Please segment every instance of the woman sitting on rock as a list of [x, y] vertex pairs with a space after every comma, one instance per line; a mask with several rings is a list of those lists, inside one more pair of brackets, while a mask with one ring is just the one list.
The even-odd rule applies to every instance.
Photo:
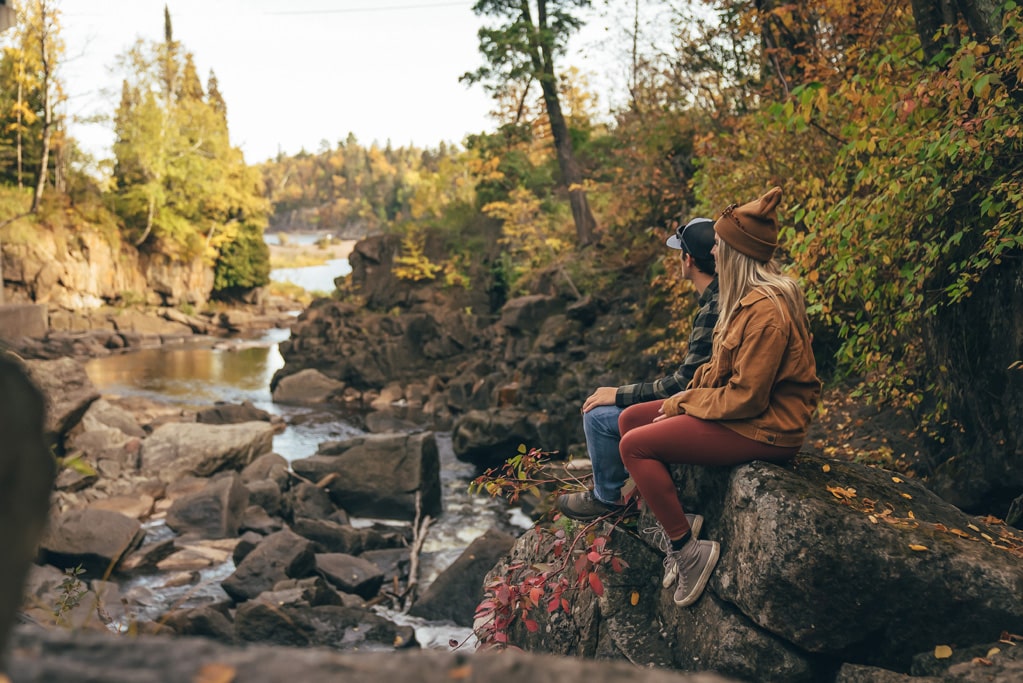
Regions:
[[624, 410], [619, 419], [621, 459], [668, 539], [663, 585], [668, 588], [677, 580], [674, 601], [683, 607], [698, 600], [721, 553], [718, 542], [694, 539], [668, 466], [672, 464], [727, 466], [758, 460], [781, 462], [791, 459], [802, 445], [820, 397], [821, 384], [817, 376], [803, 293], [796, 281], [782, 274], [774, 257], [778, 235], [775, 215], [782, 191], [777, 186], [758, 199], [742, 206], [730, 205], [715, 223], [715, 255], [720, 282], [719, 319], [715, 326], [712, 359], [698, 370], [686, 389], [662, 402], [639, 403]]

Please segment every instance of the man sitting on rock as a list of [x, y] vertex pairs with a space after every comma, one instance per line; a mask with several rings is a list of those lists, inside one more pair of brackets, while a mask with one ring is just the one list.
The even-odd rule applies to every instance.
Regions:
[[[713, 330], [718, 318], [718, 285], [714, 258], [711, 253], [714, 243], [713, 221], [706, 218], [696, 218], [677, 228], [674, 235], [667, 239], [667, 246], [680, 250], [683, 276], [694, 284], [699, 294], [699, 310], [694, 320], [686, 357], [675, 373], [652, 382], [637, 383], [617, 387], [599, 387], [586, 399], [582, 408], [585, 438], [593, 472], [594, 486], [592, 490], [560, 496], [557, 503], [560, 512], [573, 519], [587, 521], [624, 509], [627, 505], [622, 499], [622, 489], [629, 476], [622, 462], [619, 451], [620, 436], [618, 417], [625, 408], [633, 404], [665, 399], [685, 389], [699, 366], [710, 360]], [[690, 522], [696, 537], [701, 520], [693, 515]]]

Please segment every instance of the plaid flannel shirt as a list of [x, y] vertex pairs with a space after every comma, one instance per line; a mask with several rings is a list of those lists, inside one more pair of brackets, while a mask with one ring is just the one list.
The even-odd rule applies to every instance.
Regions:
[[702, 294], [699, 300], [699, 310], [694, 320], [686, 357], [675, 373], [652, 382], [637, 383], [618, 387], [616, 395], [616, 406], [625, 407], [638, 403], [667, 398], [685, 389], [696, 372], [697, 368], [709, 360], [712, 353], [713, 331], [718, 319], [718, 279], [715, 277]]

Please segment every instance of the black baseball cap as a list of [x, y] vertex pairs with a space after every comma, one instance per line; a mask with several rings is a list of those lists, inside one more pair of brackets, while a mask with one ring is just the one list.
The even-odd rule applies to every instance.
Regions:
[[667, 246], [674, 249], [679, 249], [699, 260], [709, 260], [713, 258], [711, 250], [714, 246], [714, 221], [707, 218], [699, 217], [691, 220], [683, 226], [676, 228], [675, 234], [668, 238], [666, 242]]

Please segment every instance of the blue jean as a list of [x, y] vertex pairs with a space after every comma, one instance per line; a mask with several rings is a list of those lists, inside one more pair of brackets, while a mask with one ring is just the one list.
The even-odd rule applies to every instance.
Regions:
[[619, 450], [620, 433], [618, 419], [623, 409], [613, 405], [598, 406], [583, 414], [583, 425], [588, 454], [591, 461], [594, 479], [594, 495], [600, 501], [609, 504], [618, 504], [621, 494], [621, 490], [629, 475], [623, 464]]

